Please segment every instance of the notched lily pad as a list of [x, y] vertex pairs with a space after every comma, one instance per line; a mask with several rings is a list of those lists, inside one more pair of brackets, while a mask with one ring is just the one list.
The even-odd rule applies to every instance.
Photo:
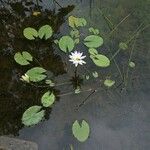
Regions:
[[72, 132], [74, 136], [77, 140], [81, 142], [85, 142], [88, 138], [90, 133], [90, 128], [88, 123], [84, 120], [82, 120], [81, 125], [78, 121], [77, 119], [73, 124], [72, 127]]
[[103, 40], [100, 36], [96, 35], [89, 35], [91, 36], [87, 36], [84, 40], [84, 43], [87, 47], [92, 48], [96, 48], [100, 47], [103, 43]]
[[49, 25], [45, 25], [41, 27], [38, 32], [39, 38], [41, 39], [45, 38], [45, 40], [46, 40], [52, 36], [53, 32], [52, 27]]
[[93, 61], [95, 64], [96, 65], [100, 67], [104, 67], [102, 68], [107, 67], [110, 65], [110, 60], [104, 55], [99, 54], [97, 55], [90, 55], [90, 57]]
[[45, 107], [50, 107], [55, 101], [55, 94], [54, 96], [53, 92], [48, 91], [42, 96], [41, 101], [42, 105]]
[[23, 33], [26, 38], [30, 40], [35, 40], [36, 37], [38, 37], [38, 33], [34, 28], [28, 27], [24, 29]]
[[36, 67], [32, 68], [25, 73], [29, 76], [30, 80], [30, 81], [34, 82], [38, 82], [44, 80], [46, 77], [45, 72], [46, 74], [46, 70], [44, 68], [40, 67]]
[[63, 36], [59, 41], [59, 46], [62, 51], [66, 53], [69, 52], [71, 52], [73, 49], [75, 44], [73, 39], [69, 36]]
[[29, 65], [31, 60], [32, 62], [33, 60], [33, 58], [31, 54], [26, 51], [21, 52], [23, 53], [19, 52], [18, 52], [14, 55], [14, 59], [18, 64], [23, 65]]
[[24, 113], [22, 117], [22, 123], [26, 126], [31, 126], [39, 123], [43, 118], [45, 114], [45, 110], [41, 110], [42, 107], [40, 106], [35, 106], [37, 105], [33, 106], [27, 109]]

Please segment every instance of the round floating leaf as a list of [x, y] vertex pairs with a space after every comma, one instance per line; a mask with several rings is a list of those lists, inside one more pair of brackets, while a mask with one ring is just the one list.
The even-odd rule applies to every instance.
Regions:
[[135, 63], [131, 61], [130, 63], [129, 61], [129, 65], [132, 69], [133, 68], [135, 67]]
[[112, 87], [115, 83], [115, 81], [108, 79], [107, 78], [104, 82], [104, 85], [108, 87]]
[[87, 140], [89, 136], [90, 132], [90, 128], [88, 124], [85, 120], [82, 120], [81, 126], [78, 121], [77, 119], [73, 124], [72, 127], [72, 131], [74, 136], [78, 141], [83, 142]]
[[87, 47], [92, 48], [97, 48], [103, 44], [103, 40], [100, 36], [94, 35], [89, 35], [91, 36], [87, 36], [84, 40], [85, 42], [84, 43]]
[[45, 112], [45, 111], [40, 109], [43, 107], [39, 106], [33, 106], [29, 108], [24, 112], [24, 113], [22, 117], [22, 123], [26, 126], [31, 126], [37, 124], [43, 119]]
[[55, 95], [49, 91], [47, 92], [42, 96], [41, 101], [42, 105], [45, 107], [50, 107], [55, 101]]
[[23, 33], [26, 38], [30, 40], [34, 40], [37, 36], [38, 38], [38, 33], [34, 28], [28, 27], [24, 29]]
[[35, 67], [31, 69], [26, 72], [26, 73], [29, 77], [30, 81], [34, 82], [38, 82], [44, 80], [46, 77], [47, 76], [43, 73], [46, 73], [46, 70], [40, 67]]
[[128, 46], [126, 43], [122, 42], [119, 43], [119, 48], [123, 50], [125, 50], [129, 47]]
[[52, 27], [48, 25], [45, 25], [41, 27], [38, 32], [39, 38], [41, 39], [45, 38], [45, 40], [46, 40], [52, 36], [53, 32]]
[[104, 55], [99, 54], [97, 55], [90, 55], [90, 57], [93, 61], [95, 64], [96, 65], [100, 67], [108, 67], [110, 64], [110, 60]]
[[15, 61], [19, 64], [22, 65], [26, 65], [30, 64], [30, 61], [33, 61], [33, 58], [30, 53], [29, 53], [25, 51], [23, 51], [22, 54], [19, 52], [17, 52], [14, 56]]
[[78, 27], [79, 27], [82, 26], [80, 27], [86, 26], [87, 23], [85, 19], [83, 18], [79, 18], [72, 16], [70, 16], [68, 20], [69, 20], [69, 26], [73, 28]]
[[96, 49], [92, 48], [91, 48], [88, 50], [91, 55], [97, 55], [98, 53], [98, 51]]
[[74, 43], [73, 39], [69, 36], [63, 36], [59, 41], [59, 45], [60, 49], [66, 53], [67, 52], [71, 52], [72, 51], [74, 47]]

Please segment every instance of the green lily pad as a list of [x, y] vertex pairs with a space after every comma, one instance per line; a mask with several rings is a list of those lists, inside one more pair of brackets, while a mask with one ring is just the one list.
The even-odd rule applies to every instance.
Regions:
[[41, 27], [38, 32], [39, 38], [41, 39], [45, 38], [45, 40], [46, 40], [52, 36], [53, 32], [52, 27], [48, 25], [45, 25]]
[[34, 28], [28, 27], [24, 29], [23, 33], [26, 38], [30, 40], [34, 40], [37, 36], [38, 38], [38, 33]]
[[95, 64], [96, 65], [100, 67], [108, 67], [110, 64], [110, 60], [104, 55], [99, 54], [97, 55], [90, 55], [90, 57], [93, 61]]
[[77, 27], [81, 27], [86, 26], [87, 23], [85, 19], [83, 18], [79, 18], [72, 16], [70, 16], [68, 20], [69, 20], [69, 26], [73, 28]]
[[22, 65], [26, 65], [30, 64], [30, 61], [33, 61], [33, 58], [31, 54], [25, 51], [24, 50], [21, 54], [21, 52], [17, 52], [14, 56], [15, 61], [19, 64]]
[[46, 77], [47, 76], [43, 73], [46, 73], [46, 70], [44, 68], [40, 67], [36, 67], [32, 68], [25, 73], [29, 76], [30, 81], [34, 82], [38, 82], [44, 80]]
[[91, 55], [97, 55], [98, 53], [98, 51], [96, 49], [92, 48], [91, 48], [88, 50]]
[[103, 40], [100, 36], [96, 35], [89, 35], [91, 36], [87, 36], [84, 40], [84, 43], [87, 47], [92, 48], [96, 48], [100, 47], [103, 43]]
[[37, 105], [33, 106], [27, 109], [24, 113], [22, 117], [22, 123], [26, 126], [31, 126], [39, 123], [43, 118], [45, 114], [45, 110], [41, 110], [42, 107], [40, 106], [35, 106]]
[[115, 81], [108, 79], [107, 78], [104, 82], [104, 85], [108, 87], [112, 87], [115, 83]]
[[88, 123], [84, 120], [82, 120], [81, 126], [78, 121], [77, 119], [73, 124], [72, 127], [72, 132], [74, 136], [77, 140], [81, 142], [85, 142], [88, 138], [90, 133], [90, 128]]
[[129, 65], [132, 69], [133, 68], [135, 67], [135, 63], [131, 61], [130, 63], [129, 61]]
[[98, 72], [94, 71], [96, 72], [93, 72], [92, 74], [94, 78], [98, 78], [99, 74], [98, 76]]
[[63, 36], [59, 41], [59, 46], [62, 51], [66, 53], [69, 52], [71, 52], [73, 50], [74, 46], [74, 40], [69, 36]]
[[55, 101], [55, 95], [53, 94], [54, 93], [49, 91], [47, 92], [42, 96], [41, 101], [42, 105], [45, 107], [50, 107]]

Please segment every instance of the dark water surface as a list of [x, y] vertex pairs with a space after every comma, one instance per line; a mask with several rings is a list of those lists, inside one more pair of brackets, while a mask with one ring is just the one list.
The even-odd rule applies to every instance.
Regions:
[[[34, 141], [39, 145], [39, 150], [69, 150], [69, 145], [72, 144], [75, 150], [148, 150], [150, 146], [150, 67], [150, 49], [149, 40], [150, 34], [149, 29], [150, 17], [149, 13], [150, 4], [150, 0], [70, 0], [57, 0], [59, 5], [51, 0], [41, 0], [37, 1], [23, 0], [0, 0], [0, 92], [0, 135], [12, 135], [24, 139]], [[71, 84], [55, 87], [54, 92], [58, 95], [57, 100], [52, 109], [48, 109], [45, 120], [34, 127], [27, 128], [22, 125], [21, 118], [24, 111], [31, 106], [40, 104], [40, 99], [42, 94], [47, 91], [47, 88], [41, 88], [25, 84], [20, 81], [20, 76], [26, 72], [31, 66], [24, 67], [17, 65], [13, 58], [14, 54], [19, 51], [28, 51], [37, 59], [44, 68], [50, 71], [50, 77], [57, 83], [68, 82], [74, 75], [74, 68], [69, 64], [65, 64], [66, 58], [64, 54], [58, 50], [56, 46], [52, 44], [53, 40], [59, 38], [64, 35], [69, 33], [67, 18], [69, 15], [73, 15], [86, 18], [88, 23], [88, 27], [92, 26], [98, 28], [102, 37], [104, 38], [104, 45], [98, 50], [110, 57], [117, 51], [119, 42], [131, 39], [128, 50], [120, 52], [115, 58], [123, 76], [126, 75], [128, 62], [132, 48], [134, 48], [132, 58], [136, 65], [135, 69], [129, 69], [129, 75], [126, 87], [122, 80], [115, 64], [113, 60], [110, 69], [102, 69], [95, 66], [89, 58], [85, 58], [87, 63], [86, 68], [90, 71], [84, 70], [81, 66], [79, 69], [80, 76], [96, 70], [100, 74], [98, 79], [91, 79], [87, 81], [83, 80], [81, 87], [83, 92], [79, 94], [73, 94], [74, 84]], [[50, 39], [46, 41], [30, 41], [25, 39], [22, 32], [25, 27], [31, 26], [37, 29], [44, 24], [48, 24], [52, 26], [54, 31], [54, 36]], [[72, 136], [71, 127], [73, 122], [78, 119], [84, 119], [90, 124], [91, 132], [89, 139], [84, 143], [80, 143]], [[100, 82], [104, 78], [109, 76], [116, 81], [115, 86], [108, 91]], [[85, 104], [77, 110], [74, 108], [83, 102], [93, 89], [101, 88], [89, 97]], [[84, 47], [79, 45], [77, 49], [88, 55], [87, 51]], [[43, 13], [36, 17], [32, 15], [32, 11], [40, 11]], [[36, 62], [32, 66], [39, 66], [38, 62]], [[87, 31], [82, 30], [83, 34], [88, 34]]]

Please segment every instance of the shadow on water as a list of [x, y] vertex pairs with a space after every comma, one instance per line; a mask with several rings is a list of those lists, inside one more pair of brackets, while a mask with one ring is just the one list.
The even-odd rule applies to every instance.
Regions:
[[[4, 7], [0, 8], [1, 12], [0, 18], [1, 22], [0, 28], [1, 32], [0, 47], [0, 79], [1, 77], [0, 84], [0, 121], [0, 135], [9, 134], [18, 134], [19, 129], [23, 127], [21, 123], [21, 117], [23, 112], [29, 107], [36, 104], [40, 104], [39, 94], [45, 90], [37, 87], [33, 87], [25, 84], [23, 86], [20, 80], [21, 74], [29, 69], [28, 67], [23, 68], [16, 64], [13, 60], [13, 56], [16, 52], [21, 51], [29, 51], [35, 58], [35, 64], [32, 64], [32, 66], [38, 66], [40, 65], [51, 71], [50, 76], [55, 76], [60, 75], [65, 73], [65, 67], [60, 56], [54, 52], [54, 48], [52, 42], [55, 38], [54, 36], [49, 40], [45, 41], [37, 40], [33, 42], [30, 42], [24, 38], [22, 32], [24, 28], [29, 26], [33, 27], [37, 29], [43, 24], [47, 24], [51, 25], [55, 34], [59, 34], [59, 29], [61, 25], [65, 22], [65, 16], [74, 9], [74, 6], [69, 6], [65, 8], [61, 8], [58, 10], [53, 9], [51, 10], [44, 9], [40, 6], [36, 6], [38, 5], [33, 2], [21, 1], [15, 2], [7, 1], [9, 2], [3, 3]], [[39, 16], [34, 16], [33, 13], [35, 10], [42, 12]], [[56, 90], [56, 94], [60, 92]]]
[[[147, 150], [149, 146], [148, 140], [150, 136], [146, 133], [149, 129], [149, 111], [150, 97], [149, 92], [150, 88], [149, 84], [150, 64], [149, 37], [150, 35], [148, 31], [150, 16], [148, 12], [148, 1], [134, 0], [117, 0], [111, 1], [101, 0], [67, 0], [63, 1], [57, 0], [58, 3], [40, 0], [38, 1], [14, 1], [0, 0], [1, 7], [0, 10], [0, 30], [1, 34], [0, 39], [0, 135], [6, 135], [10, 134], [17, 135], [21, 138], [34, 141], [38, 143], [40, 150], [47, 150], [52, 147], [55, 150], [69, 149], [69, 144], [73, 144], [76, 150], [86, 150], [90, 149], [97, 150]], [[51, 42], [63, 35], [68, 31], [66, 22], [67, 14], [83, 17], [89, 22], [89, 25], [100, 29], [100, 33], [104, 39], [105, 43], [99, 50], [111, 58], [113, 54], [117, 51], [119, 42], [124, 42], [134, 37], [129, 44], [129, 49], [121, 52], [114, 58], [124, 78], [126, 74], [128, 66], [128, 61], [135, 41], [135, 45], [132, 60], [136, 63], [136, 67], [132, 70], [128, 70], [128, 83], [126, 87], [122, 83], [122, 79], [114, 61], [112, 62], [111, 67], [105, 70], [93, 66], [91, 59], [86, 58], [88, 70], [79, 68], [79, 74], [82, 74], [97, 71], [100, 75], [100, 79], [93, 79], [85, 81], [78, 75], [74, 77], [74, 68], [65, 63], [65, 58]], [[19, 51], [29, 51], [34, 57], [34, 62], [31, 66], [42, 66], [49, 71], [49, 78], [56, 79], [57, 83], [61, 83], [67, 79], [72, 84], [64, 85], [53, 89], [61, 100], [54, 107], [52, 112], [50, 108], [47, 111], [46, 120], [34, 127], [24, 129], [21, 123], [21, 118], [24, 111], [31, 106], [40, 104], [40, 96], [48, 89], [36, 86], [32, 86], [28, 84], [23, 84], [20, 80], [20, 76], [30, 68], [26, 67], [21, 67], [14, 62], [13, 55]], [[84, 144], [77, 143], [71, 133], [71, 125], [74, 120], [84, 118], [89, 121], [91, 128], [91, 134], [89, 140]], [[45, 41], [37, 39], [33, 42], [25, 39], [22, 33], [23, 29], [29, 26], [36, 29], [45, 24], [51, 25], [54, 31], [54, 36], [50, 39]], [[100, 81], [105, 79], [110, 77], [116, 81], [116, 86], [109, 90], [104, 87]], [[86, 92], [80, 93], [80, 95], [76, 95], [71, 90], [80, 85]], [[82, 50], [84, 54], [88, 55], [87, 51], [84, 46], [79, 45], [77, 49]], [[43, 13], [36, 16], [32, 15], [34, 11], [39, 11]], [[98, 87], [100, 87], [100, 91], [92, 91]], [[74, 109], [81, 104], [81, 109]], [[137, 33], [139, 26], [141, 31]], [[68, 73], [68, 67], [72, 70]], [[80, 81], [78, 85], [76, 81]], [[85, 105], [81, 102], [85, 101]], [[59, 95], [62, 95], [61, 99]]]

